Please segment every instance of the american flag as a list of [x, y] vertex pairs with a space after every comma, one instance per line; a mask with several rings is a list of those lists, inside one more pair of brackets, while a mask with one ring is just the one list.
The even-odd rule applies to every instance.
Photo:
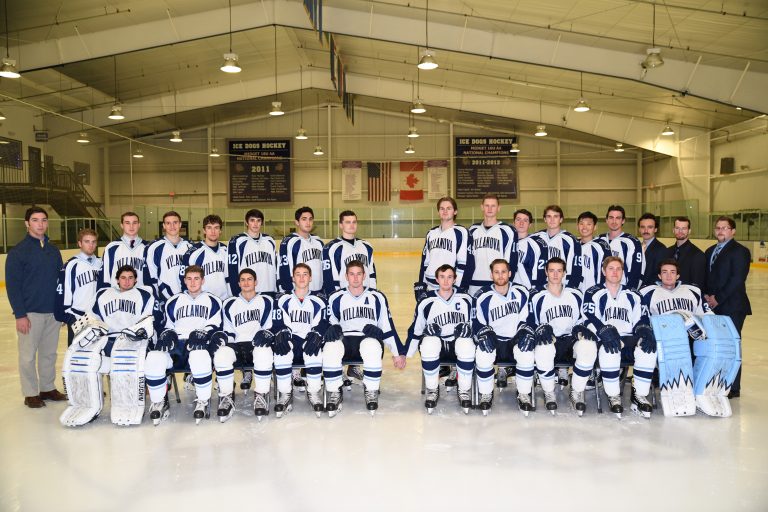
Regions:
[[373, 202], [388, 202], [391, 198], [391, 162], [367, 162], [368, 184], [368, 201]]

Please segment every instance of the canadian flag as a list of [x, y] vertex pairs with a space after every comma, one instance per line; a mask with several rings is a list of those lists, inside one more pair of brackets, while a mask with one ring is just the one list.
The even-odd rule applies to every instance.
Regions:
[[424, 161], [418, 161], [416, 162], [400, 162], [400, 200], [423, 200], [424, 196], [423, 188], [424, 174]]

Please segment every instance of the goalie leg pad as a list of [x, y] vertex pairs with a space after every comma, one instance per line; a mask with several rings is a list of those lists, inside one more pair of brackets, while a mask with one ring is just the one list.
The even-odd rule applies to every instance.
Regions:
[[383, 348], [381, 342], [373, 338], [365, 337], [360, 342], [359, 350], [361, 358], [363, 362], [363, 383], [368, 391], [375, 391], [380, 389], [380, 384], [382, 372], [382, 366]]
[[193, 378], [196, 395], [197, 399], [203, 401], [210, 400], [212, 387], [212, 365], [210, 353], [206, 350], [193, 350], [189, 352], [188, 362]]
[[161, 351], [151, 351], [147, 353], [145, 361], [145, 375], [147, 386], [149, 390], [150, 398], [153, 403], [162, 402], [167, 394], [168, 380], [166, 373], [167, 370], [173, 367], [173, 362], [169, 353]]
[[662, 408], [665, 416], [688, 416], [695, 415], [696, 409], [696, 403], [693, 390], [693, 370], [687, 332], [683, 318], [676, 314], [651, 316], [650, 320], [657, 342], [657, 355], [659, 374], [659, 380]]
[[531, 393], [535, 368], [534, 357], [534, 351], [521, 351], [516, 344], [513, 348], [513, 352], [516, 363], [516, 368], [515, 379], [517, 390], [519, 394], [527, 395]]
[[556, 348], [554, 343], [543, 345], [537, 345], [534, 349], [534, 357], [536, 370], [543, 390], [549, 392], [553, 392], [555, 387], [555, 374], [554, 363], [556, 352]]
[[433, 336], [424, 336], [421, 341], [419, 348], [421, 357], [422, 370], [424, 375], [425, 385], [427, 389], [437, 389], [439, 380], [439, 360], [441, 349], [441, 343], [440, 338]]
[[327, 392], [338, 392], [342, 384], [342, 361], [345, 350], [342, 340], [337, 341], [329, 341], [324, 345], [322, 353], [322, 366], [326, 389]]
[[477, 380], [477, 387], [480, 394], [490, 394], [493, 392], [494, 368], [494, 364], [497, 354], [496, 350], [489, 353], [477, 348], [475, 354], [475, 360]]
[[229, 346], [222, 346], [214, 353], [213, 361], [216, 372], [216, 377], [219, 389], [219, 395], [221, 396], [233, 394], [234, 386], [234, 365], [237, 360], [235, 350]]
[[741, 364], [740, 337], [732, 321], [729, 317], [721, 315], [704, 315], [700, 319], [707, 333], [707, 339], [694, 342], [694, 352], [696, 356], [694, 367], [694, 392], [696, 396], [697, 405], [707, 414], [714, 416], [729, 417], [732, 413], [727, 397], [728, 392]]
[[110, 371], [111, 406], [111, 419], [114, 424], [124, 426], [141, 424], [145, 409], [146, 392], [145, 371], [145, 363], [148, 340], [132, 341], [126, 336], [122, 335], [116, 339], [111, 351], [112, 363]]
[[69, 405], [59, 418], [62, 425], [72, 427], [83, 425], [92, 421], [99, 415], [103, 406], [102, 377], [98, 372], [102, 362], [102, 350], [108, 339], [104, 336], [84, 347], [74, 343], [68, 348], [65, 357], [62, 372], [68, 395]]

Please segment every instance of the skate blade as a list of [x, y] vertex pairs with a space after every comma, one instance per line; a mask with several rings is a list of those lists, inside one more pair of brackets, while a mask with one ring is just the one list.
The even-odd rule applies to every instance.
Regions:
[[521, 410], [521, 413], [525, 416], [523, 417], [528, 417], [530, 412], [531, 411]]
[[554, 416], [556, 415], [556, 411], [555, 409], [551, 409], [550, 411], [553, 417]]
[[434, 410], [434, 408], [428, 408], [430, 407], [426, 408], [426, 410], [428, 414], [428, 415], [432, 415], [432, 414]]
[[651, 413], [649, 412], [645, 412], [641, 411], [638, 406], [637, 408], [634, 404], [630, 406], [631, 413], [632, 412], [636, 415], [642, 417], [646, 419], [650, 419], [651, 417]]
[[484, 416], [488, 416], [488, 415], [490, 411], [491, 410], [482, 410], [483, 417]]
[[231, 412], [229, 415], [221, 416], [219, 416], [220, 423], [224, 423], [229, 420], [232, 416]]
[[470, 411], [470, 409], [468, 408], [461, 408], [465, 415], [468, 415]]

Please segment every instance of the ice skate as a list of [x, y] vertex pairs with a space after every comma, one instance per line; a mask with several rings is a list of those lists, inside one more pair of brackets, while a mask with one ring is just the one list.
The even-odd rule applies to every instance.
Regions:
[[243, 370], [243, 377], [240, 383], [240, 389], [243, 390], [245, 395], [247, 395], [248, 391], [251, 387], [253, 374], [251, 370]]
[[288, 412], [292, 410], [293, 402], [293, 392], [283, 393], [281, 391], [278, 395], [278, 398], [274, 408], [276, 414], [276, 418], [281, 418], [283, 414]]
[[544, 391], [544, 396], [546, 409], [554, 415], [557, 407], [556, 395], [554, 391]]
[[444, 383], [445, 387], [446, 393], [453, 391], [457, 385], [457, 372], [456, 367], [446, 367], [449, 371]]
[[567, 368], [559, 368], [557, 375], [557, 382], [561, 390], [562, 390], [568, 385], [569, 381], [569, 376]]
[[293, 387], [299, 391], [303, 393], [306, 389], [306, 382], [302, 375], [302, 369], [294, 369], [292, 372], [292, 379]]
[[254, 414], [260, 422], [264, 416], [268, 415], [269, 409], [269, 404], [268, 393], [262, 393], [254, 392]]
[[458, 395], [459, 404], [461, 408], [465, 414], [469, 414], [470, 408], [472, 407], [472, 403], [470, 391], [468, 390], [465, 391], [459, 390]]
[[573, 409], [577, 412], [578, 416], [582, 416], [586, 409], [586, 405], [584, 399], [584, 392], [574, 391], [576, 390], [571, 389], [569, 396], [569, 400], [571, 405]]
[[166, 394], [162, 402], [153, 402], [150, 407], [150, 418], [155, 426], [159, 425], [160, 423], [168, 418], [170, 409], [169, 402], [167, 395]]
[[186, 391], [195, 391], [193, 375], [190, 373], [185, 373], [184, 376], [184, 384], [183, 389]]
[[201, 400], [197, 399], [195, 404], [195, 408], [193, 414], [196, 424], [198, 424], [204, 419], [208, 419], [210, 416], [210, 407], [209, 400]]
[[375, 413], [378, 408], [378, 400], [379, 390], [369, 390], [364, 387], [364, 396], [366, 404], [366, 408], [370, 413], [372, 417]]
[[621, 404], [621, 397], [619, 394], [614, 396], [608, 396], [610, 410], [620, 419], [623, 411], [623, 408]]
[[533, 409], [530, 396], [529, 394], [523, 394], [518, 392], [517, 398], [519, 409], [524, 415], [524, 416], [528, 417], [529, 414]]
[[634, 388], [632, 390], [630, 408], [632, 412], [645, 418], [650, 419], [652, 410], [652, 406], [645, 396], [641, 396], [637, 394]]
[[314, 392], [307, 390], [307, 399], [316, 415], [319, 418], [324, 410], [322, 391], [323, 390], [319, 390]]
[[338, 412], [342, 409], [343, 396], [343, 392], [339, 389], [338, 391], [329, 393], [327, 401], [326, 410], [330, 418], [335, 417]]
[[425, 396], [425, 400], [424, 405], [427, 410], [428, 414], [432, 414], [432, 413], [438, 402], [439, 398], [439, 388], [433, 389], [426, 389]]
[[347, 391], [351, 391], [353, 382], [352, 379], [355, 379], [362, 382], [364, 374], [362, 368], [358, 365], [349, 365], [347, 368], [346, 375], [343, 381], [343, 386]]
[[233, 394], [223, 395], [219, 397], [219, 402], [218, 406], [217, 415], [221, 423], [225, 422], [231, 418], [234, 412]]
[[491, 409], [493, 400], [493, 393], [486, 394], [481, 394], [480, 399], [479, 407], [482, 412], [483, 416], [487, 416]]
[[507, 381], [511, 373], [507, 367], [499, 367], [497, 371], [497, 388], [505, 388], [509, 385]]

